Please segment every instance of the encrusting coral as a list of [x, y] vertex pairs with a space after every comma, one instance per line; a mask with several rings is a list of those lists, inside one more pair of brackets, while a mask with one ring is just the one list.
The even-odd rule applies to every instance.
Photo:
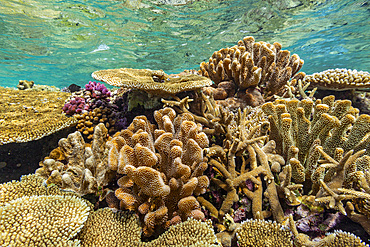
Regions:
[[207, 222], [201, 222], [197, 220], [191, 219], [171, 227], [157, 239], [147, 242], [142, 242], [140, 234], [141, 228], [137, 216], [131, 212], [125, 211], [118, 211], [116, 212], [108, 208], [103, 208], [91, 213], [83, 228], [77, 237], [81, 242], [81, 246], [92, 247], [118, 246], [123, 247], [125, 246], [132, 247], [173, 246], [173, 247], [188, 246], [219, 246], [213, 230]]
[[306, 75], [303, 80], [303, 83], [309, 83], [311, 87], [317, 87], [321, 89], [334, 90], [346, 90], [355, 89], [359, 90], [363, 89], [370, 88], [370, 73], [365, 71], [360, 71], [348, 69], [340, 69], [331, 69], [310, 75]]
[[78, 241], [73, 239], [80, 230], [87, 219], [90, 209], [86, 202], [74, 196], [69, 196], [53, 195], [47, 196], [44, 195], [40, 196], [25, 196], [9, 202], [0, 208], [0, 246], [78, 246]]
[[208, 94], [214, 94], [216, 100], [222, 100], [218, 102], [233, 107], [237, 101], [243, 108], [246, 105], [257, 106], [264, 102], [264, 100], [276, 94], [280, 93], [291, 77], [303, 78], [304, 73], [297, 73], [303, 65], [303, 59], [302, 61], [296, 53], [290, 56], [290, 52], [286, 50], [281, 50], [282, 46], [276, 42], [272, 45], [265, 42], [255, 42], [254, 38], [250, 36], [238, 41], [238, 45], [228, 48], [224, 48], [213, 53], [208, 62], [201, 63], [199, 73], [212, 79], [217, 88], [205, 88], [204, 91]]
[[62, 138], [59, 142], [59, 148], [66, 160], [66, 165], [60, 161], [50, 158], [46, 159], [40, 163], [41, 168], [37, 169], [35, 173], [41, 176], [45, 179], [47, 184], [57, 184], [60, 188], [73, 191], [80, 195], [85, 195], [91, 193], [97, 193], [100, 189], [111, 181], [114, 174], [108, 167], [108, 147], [106, 146], [107, 138], [107, 130], [102, 123], [95, 127], [94, 131], [92, 144], [86, 144], [83, 139], [81, 133], [77, 131], [71, 134], [69, 134], [67, 138]]
[[92, 77], [97, 80], [105, 82], [113, 86], [120, 87], [143, 90], [151, 94], [172, 95], [185, 91], [192, 91], [212, 84], [212, 81], [206, 77], [193, 74], [184, 74], [176, 76], [176, 77], [168, 75], [161, 70], [139, 69], [123, 68], [118, 69], [111, 69], [92, 72]]
[[120, 188], [115, 191], [115, 195], [121, 200], [121, 207], [123, 208], [137, 211], [144, 225], [143, 231], [145, 235], [152, 235], [155, 229], [160, 230], [178, 222], [185, 221], [189, 216], [198, 219], [204, 219], [204, 215], [201, 211], [199, 203], [193, 195], [198, 195], [204, 193], [209, 184], [209, 179], [203, 173], [207, 166], [203, 159], [203, 149], [208, 147], [208, 137], [202, 131], [200, 124], [194, 124], [194, 118], [189, 114], [183, 114], [176, 117], [176, 112], [170, 108], [165, 108], [154, 112], [154, 116], [158, 126], [158, 130], [143, 116], [136, 117], [127, 129], [115, 134], [109, 144], [110, 146], [108, 162], [110, 169], [114, 170], [123, 175], [117, 182]]
[[27, 142], [40, 139], [45, 136], [50, 135], [58, 131], [76, 124], [77, 119], [65, 116], [61, 111], [64, 103], [69, 94], [60, 92], [44, 92], [16, 90], [0, 87], [0, 145], [14, 142], [18, 143], [23, 142]]

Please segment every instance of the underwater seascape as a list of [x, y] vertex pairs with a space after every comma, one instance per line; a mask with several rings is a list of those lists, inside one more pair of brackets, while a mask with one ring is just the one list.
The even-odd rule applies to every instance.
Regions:
[[370, 1], [322, 1], [288, 0], [273, 1], [211, 0], [1, 0], [0, 9], [0, 247], [46, 246], [101, 247], [209, 246], [236, 247], [260, 246], [293, 247], [326, 246], [331, 247], [370, 246]]

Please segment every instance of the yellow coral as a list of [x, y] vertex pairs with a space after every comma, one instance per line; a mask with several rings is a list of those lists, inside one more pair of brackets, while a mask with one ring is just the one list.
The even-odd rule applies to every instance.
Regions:
[[310, 83], [310, 87], [316, 87], [324, 89], [337, 90], [362, 89], [370, 87], [370, 73], [365, 71], [360, 71], [348, 69], [340, 69], [331, 69], [323, 71], [319, 73], [315, 73], [311, 75], [306, 75], [303, 80], [306, 83]]
[[75, 245], [78, 243], [72, 240], [81, 229], [88, 216], [90, 208], [83, 200], [73, 196], [65, 196], [56, 195], [52, 196], [38, 196], [22, 197], [7, 203], [5, 206], [0, 207], [0, 246], [61, 246]]
[[277, 246], [286, 247], [293, 246], [292, 235], [288, 229], [284, 229], [282, 225], [276, 222], [269, 221], [263, 220], [247, 220], [242, 222], [240, 227], [236, 229], [236, 234], [238, 242], [241, 247], [256, 246]]
[[177, 77], [172, 77], [168, 75], [161, 70], [138, 69], [124, 68], [119, 69], [111, 69], [92, 72], [92, 77], [97, 80], [105, 82], [113, 86], [144, 90], [153, 94], [176, 94], [185, 91], [190, 91], [211, 85], [212, 81], [205, 77], [193, 74], [188, 74], [180, 75]]
[[77, 120], [73, 117], [68, 117], [63, 114], [61, 110], [68, 95], [67, 93], [57, 92], [43, 92], [16, 90], [0, 87], [0, 145], [14, 142], [18, 143], [23, 142], [27, 142], [40, 139], [45, 136], [52, 134], [60, 130], [76, 124]]

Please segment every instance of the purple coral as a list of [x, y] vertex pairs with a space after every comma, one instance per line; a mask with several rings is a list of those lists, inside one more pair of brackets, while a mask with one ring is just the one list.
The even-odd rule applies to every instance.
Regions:
[[67, 103], [63, 106], [63, 111], [68, 115], [73, 115], [77, 113], [78, 114], [83, 113], [81, 112], [86, 111], [90, 108], [89, 107], [86, 103], [85, 99], [80, 97], [76, 97], [72, 99]]
[[91, 93], [91, 97], [97, 99], [106, 99], [109, 101], [107, 98], [111, 96], [110, 92], [103, 84], [95, 82], [89, 81], [89, 83], [85, 85], [85, 90], [90, 92]]

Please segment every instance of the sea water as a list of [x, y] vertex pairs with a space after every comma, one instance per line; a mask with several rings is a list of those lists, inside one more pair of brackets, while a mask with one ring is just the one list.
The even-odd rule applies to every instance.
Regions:
[[198, 69], [201, 61], [207, 61], [214, 51], [234, 45], [245, 36], [254, 36], [257, 41], [280, 42], [284, 48], [299, 55], [306, 62], [301, 70], [309, 74], [332, 68], [345, 68], [370, 71], [370, 2], [365, 0], [359, 1], [310, 1], [288, 0], [265, 1], [235, 0], [201, 0], [197, 1], [185, 0], [155, 0], [151, 1], [117, 0], [1, 0], [0, 9], [0, 86], [16, 87], [18, 80], [32, 80], [36, 83], [64, 87], [74, 83], [84, 86], [91, 78], [91, 73], [97, 70], [122, 67], [135, 68], [163, 69], [166, 73], [177, 73], [187, 69]]

